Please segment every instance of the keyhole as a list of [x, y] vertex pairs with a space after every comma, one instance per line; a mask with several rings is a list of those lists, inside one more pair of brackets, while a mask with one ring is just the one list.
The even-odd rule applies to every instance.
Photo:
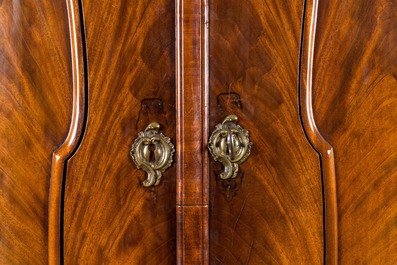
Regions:
[[154, 152], [156, 149], [156, 148], [155, 144], [150, 144], [149, 147], [149, 153], [150, 151], [149, 158], [149, 162], [153, 163], [154, 161], [155, 163], [155, 156]]

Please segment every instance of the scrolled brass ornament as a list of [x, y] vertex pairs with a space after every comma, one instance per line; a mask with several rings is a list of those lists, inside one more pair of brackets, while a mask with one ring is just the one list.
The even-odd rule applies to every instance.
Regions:
[[163, 172], [172, 165], [175, 149], [169, 137], [165, 137], [160, 131], [159, 133], [160, 125], [156, 122], [151, 122], [144, 131], [139, 132], [137, 137], [134, 142], [131, 149], [130, 154], [134, 162], [138, 168], [144, 170], [147, 174], [147, 178], [141, 182], [144, 187], [156, 186], [159, 185]]
[[224, 171], [220, 175], [220, 179], [228, 179], [236, 177], [239, 169], [239, 164], [245, 161], [250, 154], [252, 143], [249, 138], [249, 132], [237, 124], [238, 118], [236, 115], [228, 115], [221, 124], [218, 124], [209, 139], [208, 148], [214, 160], [222, 163], [224, 167]]

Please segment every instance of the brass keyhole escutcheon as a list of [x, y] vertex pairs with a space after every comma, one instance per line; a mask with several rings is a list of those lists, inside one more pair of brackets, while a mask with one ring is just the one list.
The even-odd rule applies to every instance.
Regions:
[[137, 137], [134, 142], [131, 149], [130, 154], [134, 162], [138, 168], [144, 170], [147, 174], [147, 178], [142, 183], [143, 187], [159, 186], [163, 172], [172, 165], [175, 149], [169, 137], [165, 137], [160, 131], [159, 133], [160, 125], [156, 122], [151, 122], [143, 132], [139, 132]]
[[250, 154], [252, 143], [250, 140], [248, 131], [237, 125], [238, 117], [235, 115], [228, 115], [221, 124], [218, 124], [209, 139], [208, 148], [214, 160], [222, 163], [224, 167], [224, 171], [220, 174], [220, 178], [223, 179], [235, 178], [237, 175], [239, 167], [238, 165], [245, 161]]

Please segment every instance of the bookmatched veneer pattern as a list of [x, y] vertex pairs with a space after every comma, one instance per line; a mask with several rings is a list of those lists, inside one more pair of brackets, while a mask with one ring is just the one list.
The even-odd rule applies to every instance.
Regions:
[[210, 226], [210, 264], [321, 264], [323, 260], [323, 209], [322, 186], [319, 156], [306, 139], [300, 120], [298, 90], [298, 75], [302, 21], [304, 1], [268, 1], [210, 0], [210, 90], [211, 130], [229, 114], [236, 114], [239, 118], [239, 124], [250, 132], [250, 139], [253, 144], [250, 157], [239, 167], [240, 175], [232, 181], [222, 181], [217, 177], [222, 170], [218, 163], [211, 163]]
[[136, 167], [130, 156], [131, 147], [139, 131], [143, 131], [150, 122], [159, 122], [165, 136], [175, 139], [175, 49], [174, 41], [175, 3], [171, 0], [149, 1], [88, 1], [82, 1], [82, 10], [85, 20], [87, 54], [88, 62], [88, 96], [89, 108], [86, 131], [80, 147], [68, 163], [66, 179], [64, 217], [65, 243], [65, 264], [175, 264], [176, 256], [176, 213], [175, 204], [176, 198], [175, 165], [164, 171], [160, 184], [152, 188], [145, 188], [139, 183], [146, 178], [145, 173]]

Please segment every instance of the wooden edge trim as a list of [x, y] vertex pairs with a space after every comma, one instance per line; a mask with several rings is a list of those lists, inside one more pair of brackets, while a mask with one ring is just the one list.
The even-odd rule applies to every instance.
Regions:
[[83, 133], [83, 127], [86, 111], [85, 100], [86, 94], [85, 90], [84, 61], [82, 35], [84, 33], [81, 28], [80, 13], [78, 0], [66, 0], [70, 42], [71, 63], [72, 71], [72, 115], [68, 135], [60, 147], [53, 152], [50, 181], [49, 186], [48, 231], [48, 261], [50, 265], [54, 265], [63, 264], [62, 258], [61, 241], [62, 237], [61, 218], [62, 217], [61, 208], [63, 195], [64, 169], [65, 163], [77, 147]]
[[203, 88], [202, 94], [203, 102], [203, 111], [202, 115], [203, 119], [202, 132], [203, 137], [202, 141], [203, 145], [202, 147], [203, 153], [203, 166], [202, 170], [203, 176], [203, 200], [202, 215], [203, 233], [202, 238], [203, 236], [202, 248], [203, 264], [209, 264], [209, 245], [210, 241], [209, 236], [209, 219], [210, 183], [210, 163], [209, 152], [207, 147], [210, 134], [210, 93], [209, 78], [210, 74], [209, 69], [210, 52], [209, 47], [209, 30], [210, 26], [209, 9], [209, 0], [202, 0], [202, 19], [201, 23], [202, 33], [202, 49], [203, 53], [201, 57], [202, 63], [202, 73], [201, 71]]
[[208, 146], [208, 142], [210, 134], [210, 98], [209, 75], [210, 77], [209, 68], [209, 57], [210, 59], [209, 50], [209, 0], [202, 0], [201, 9], [202, 15], [201, 28], [202, 44], [201, 42], [202, 50], [201, 60], [202, 62], [201, 75], [203, 88], [202, 91], [203, 111], [202, 114], [202, 134], [203, 166], [202, 170], [203, 174], [203, 204], [208, 205], [209, 201], [210, 164]]
[[315, 120], [313, 112], [313, 69], [315, 45], [316, 26], [319, 0], [306, 0], [305, 3], [301, 49], [300, 76], [299, 86], [300, 102], [300, 113], [304, 131], [309, 141], [320, 156], [322, 172], [323, 200], [324, 208], [324, 245], [324, 262], [328, 265], [334, 265], [338, 264], [338, 220], [337, 203], [336, 182], [335, 165], [333, 148], [324, 138], [318, 129]]
[[177, 234], [177, 240], [179, 245], [177, 247], [177, 264], [180, 265], [200, 264], [205, 265], [209, 264], [208, 241], [208, 221], [209, 207], [208, 205], [204, 206], [199, 205], [187, 206], [189, 205], [181, 206], [177, 205], [176, 208], [177, 214], [183, 217], [178, 219], [177, 222], [178, 230], [180, 230]]
[[[183, 27], [182, 23], [183, 19], [182, 14], [182, 6], [183, 0], [175, 0], [175, 58], [176, 98], [176, 162], [176, 171], [177, 185], [176, 189], [177, 193], [177, 197], [184, 193], [184, 187], [179, 183], [178, 178], [183, 175], [183, 170], [184, 158], [182, 154], [184, 143], [185, 136], [184, 135], [184, 124], [181, 119], [184, 112], [183, 77], [183, 51], [182, 53], [183, 45], [183, 38], [182, 40], [183, 32]], [[182, 201], [182, 198], [177, 198], [177, 201]]]
[[[177, 224], [176, 234], [177, 242], [177, 247], [176, 256], [177, 264], [209, 264], [209, 231], [208, 227], [209, 217], [208, 200], [209, 202], [209, 158], [207, 149], [207, 145], [209, 133], [209, 120], [210, 116], [209, 111], [209, 7], [208, 0], [196, 0], [192, 1], [180, 0], [175, 0], [175, 35], [176, 89], [176, 104], [177, 108], [176, 115], [176, 144], [177, 204], [177, 210], [176, 214]], [[183, 119], [188, 115], [184, 104], [195, 104], [195, 102], [185, 102], [186, 94], [185, 81], [190, 81], [197, 76], [190, 76], [185, 67], [191, 67], [192, 63], [192, 58], [188, 58], [183, 55], [196, 52], [199, 49], [199, 61], [194, 64], [196, 73], [200, 75], [200, 93], [201, 115], [200, 128], [202, 137], [200, 146], [202, 154], [201, 169], [201, 183], [202, 189], [200, 194], [201, 198], [200, 203], [196, 203], [192, 204], [186, 203], [186, 191], [183, 179], [185, 174], [184, 167], [185, 163], [183, 153], [185, 150], [185, 140], [189, 137], [185, 133], [185, 123]], [[199, 34], [184, 36], [189, 30], [186, 20], [195, 20], [190, 22], [190, 28], [192, 24], [199, 25]], [[194, 37], [200, 44], [193, 47], [184, 47], [184, 37]], [[195, 5], [199, 5], [197, 13], [188, 15], [185, 11]], [[192, 220], [196, 221], [197, 227], [188, 224]], [[190, 51], [186, 49], [195, 49]]]

